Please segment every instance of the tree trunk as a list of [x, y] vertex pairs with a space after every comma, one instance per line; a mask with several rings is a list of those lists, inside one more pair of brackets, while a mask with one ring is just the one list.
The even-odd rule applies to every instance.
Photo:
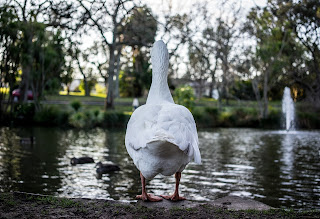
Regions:
[[67, 94], [69, 97], [70, 93], [70, 83], [67, 83], [66, 87], [67, 85]]
[[38, 112], [41, 110], [41, 106], [38, 98], [38, 93], [37, 93], [35, 88], [33, 84], [31, 82], [31, 87], [33, 94], [33, 100], [35, 108], [35, 111]]
[[113, 109], [114, 107], [114, 85], [113, 81], [115, 66], [115, 51], [114, 46], [110, 46], [110, 52], [109, 71], [107, 95], [105, 105], [105, 110], [109, 109]]
[[90, 96], [90, 93], [88, 85], [87, 78], [80, 64], [80, 62], [78, 56], [76, 56], [76, 59], [78, 67], [80, 72], [83, 76], [83, 78], [85, 89], [85, 96]]
[[258, 83], [256, 79], [253, 79], [252, 82], [252, 86], [254, 93], [255, 94], [258, 105], [258, 107], [260, 114], [261, 119], [263, 116], [263, 105], [261, 100], [260, 93], [258, 87]]
[[213, 94], [212, 96], [213, 90], [213, 85], [214, 87], [213, 82], [210, 83], [209, 92], [209, 98], [213, 98]]
[[26, 50], [24, 51], [25, 55], [25, 59], [23, 60], [22, 61], [22, 78], [20, 86], [20, 97], [19, 102], [22, 103], [26, 103], [27, 101], [27, 94], [29, 89], [30, 83], [30, 76], [32, 69], [33, 56], [32, 39], [33, 39], [32, 28], [30, 31], [30, 29], [24, 32], [27, 41], [26, 44]]
[[122, 46], [117, 50], [117, 56], [116, 61], [117, 59], [116, 75], [115, 88], [115, 97], [119, 97], [120, 96], [119, 93], [119, 77], [120, 67], [121, 69], [120, 61]]
[[215, 62], [215, 66], [214, 70], [211, 71], [211, 80], [212, 80], [210, 84], [210, 89], [209, 93], [210, 91], [209, 96], [211, 98], [213, 98], [213, 91], [215, 84], [215, 75], [217, 68], [217, 62], [218, 58], [216, 55], [215, 60], [216, 60]]
[[203, 82], [202, 81], [204, 80], [200, 79], [198, 85], [199, 86], [198, 89], [198, 98], [200, 101], [201, 96], [202, 98], [203, 88]]
[[269, 69], [267, 69], [264, 75], [264, 79], [263, 92], [263, 118], [267, 118], [268, 116], [268, 89], [269, 89], [268, 85], [269, 73]]
[[85, 92], [85, 96], [90, 96], [90, 92], [87, 79], [84, 75], [84, 79], [82, 80], [84, 80]]

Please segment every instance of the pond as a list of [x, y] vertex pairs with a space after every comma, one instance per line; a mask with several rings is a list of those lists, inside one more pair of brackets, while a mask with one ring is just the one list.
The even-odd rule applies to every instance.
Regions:
[[[320, 131], [296, 131], [290, 132], [253, 129], [214, 129], [199, 131], [200, 150], [202, 155], [202, 165], [190, 163], [182, 174], [180, 193], [191, 200], [200, 201], [210, 201], [228, 195], [242, 196], [257, 200], [274, 207], [281, 207], [299, 209], [320, 209]], [[0, 127], [0, 191], [19, 191], [53, 195], [64, 197], [77, 197], [133, 201], [136, 195], [141, 191], [139, 173], [127, 153], [124, 144], [124, 130], [109, 130], [97, 128], [85, 131], [84, 130], [35, 127], [31, 128], [16, 128]], [[100, 180], [95, 177], [95, 164], [70, 165], [71, 157], [89, 156], [93, 157], [95, 161], [110, 162], [120, 165], [121, 171], [104, 175]], [[147, 190], [158, 195], [172, 193], [174, 189], [174, 177], [166, 177], [159, 175], [152, 180], [147, 182]], [[20, 141], [33, 135], [36, 141], [31, 145]]]

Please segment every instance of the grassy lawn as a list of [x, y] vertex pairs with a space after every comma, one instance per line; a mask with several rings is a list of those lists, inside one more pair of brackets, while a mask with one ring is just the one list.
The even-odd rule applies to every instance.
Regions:
[[[90, 102], [104, 102], [105, 100], [105, 95], [99, 95], [91, 94], [91, 96], [85, 96], [83, 92], [70, 92], [70, 95], [67, 95], [66, 92], [60, 92], [60, 95], [46, 95], [46, 100], [53, 101], [66, 101], [73, 102], [71, 101]], [[133, 98], [115, 98], [115, 104], [119, 103], [132, 105]], [[138, 98], [140, 104], [144, 104], [146, 102], [146, 98]]]
[[[60, 95], [46, 95], [46, 100], [57, 101], [67, 101], [71, 102], [77, 100], [77, 101], [92, 102], [104, 102], [105, 100], [105, 95], [99, 95], [91, 94], [91, 96], [84, 96], [84, 92], [71, 92], [70, 95], [66, 95], [66, 92], [60, 92]], [[249, 101], [243, 100], [239, 101], [235, 100], [229, 100], [228, 105], [229, 106], [226, 106], [226, 102], [227, 101], [223, 100], [222, 105], [225, 107], [257, 107], [257, 102], [255, 101]], [[203, 97], [203, 98], [195, 100], [195, 105], [197, 106], [212, 107], [218, 107], [219, 105], [219, 101], [212, 98], [207, 98]], [[115, 104], [119, 103], [131, 105], [134, 98], [128, 97], [125, 98], [121, 97], [119, 98], [115, 98]], [[268, 106], [275, 107], [281, 107], [281, 101], [270, 101]], [[138, 98], [140, 104], [144, 104], [146, 102], [146, 98], [144, 97], [140, 97], [142, 98]]]
[[[68, 96], [66, 91], [60, 91], [58, 95], [46, 95], [44, 100], [53, 101], [66, 101], [73, 102], [71, 101], [90, 102], [99, 102], [104, 103], [106, 96], [105, 94], [90, 94], [90, 96], [85, 96], [83, 92], [71, 92]], [[235, 100], [229, 100], [227, 105], [225, 100], [223, 99], [222, 104], [224, 108], [245, 108], [250, 107], [257, 108], [257, 101], [249, 101], [243, 100], [239, 101]], [[197, 107], [219, 107], [219, 101], [214, 99], [203, 97], [203, 98], [194, 100]], [[118, 103], [122, 105], [131, 105], [134, 98], [127, 98], [120, 97], [122, 98], [115, 98], [115, 107], [120, 109], [122, 108], [117, 106]], [[276, 101], [270, 101], [269, 106], [277, 108], [281, 107], [281, 101], [280, 100]], [[138, 98], [140, 105], [145, 104], [146, 100], [146, 97]], [[96, 106], [85, 106], [91, 108], [98, 107]], [[4, 98], [7, 99], [8, 97]], [[3, 89], [5, 88], [0, 88]], [[6, 91], [7, 94], [7, 90]]]

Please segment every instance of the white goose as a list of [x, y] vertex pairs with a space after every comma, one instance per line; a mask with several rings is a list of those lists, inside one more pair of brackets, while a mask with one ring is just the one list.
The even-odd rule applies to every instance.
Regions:
[[201, 157], [198, 145], [198, 138], [195, 121], [189, 110], [183, 106], [175, 104], [168, 87], [167, 79], [167, 75], [169, 63], [169, 56], [167, 48], [163, 41], [161, 40], [154, 43], [151, 54], [151, 59], [153, 71], [152, 76], [152, 82], [146, 104], [141, 106], [134, 111], [128, 123], [125, 140], [125, 144], [128, 152], [137, 168], [140, 170], [140, 174], [142, 186], [142, 195], [138, 195], [137, 199], [153, 201], [161, 201], [162, 198], [147, 193], [145, 186], [145, 179], [151, 179], [159, 173], [166, 176], [175, 174], [176, 184], [174, 195], [166, 196], [162, 195], [163, 198], [175, 201], [184, 200], [184, 197], [179, 196], [178, 189], [181, 176], [181, 173], [189, 162], [193, 159], [197, 163], [201, 163]]

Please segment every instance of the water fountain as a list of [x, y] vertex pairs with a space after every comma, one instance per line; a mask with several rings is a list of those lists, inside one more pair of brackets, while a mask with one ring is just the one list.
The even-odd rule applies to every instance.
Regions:
[[295, 113], [294, 104], [293, 100], [291, 96], [290, 88], [286, 87], [285, 86], [282, 102], [282, 110], [284, 118], [285, 123], [285, 127], [287, 131], [296, 129], [295, 128], [295, 124], [294, 121]]

